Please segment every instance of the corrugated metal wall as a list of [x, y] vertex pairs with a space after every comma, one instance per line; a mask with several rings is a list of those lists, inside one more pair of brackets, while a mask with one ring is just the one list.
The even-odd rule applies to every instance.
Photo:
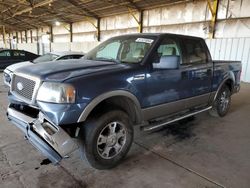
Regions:
[[225, 39], [207, 39], [206, 41], [211, 54], [213, 59], [216, 60], [238, 60], [242, 62], [242, 67], [243, 67], [241, 76], [241, 80], [245, 82], [250, 82], [250, 38], [227, 38]]

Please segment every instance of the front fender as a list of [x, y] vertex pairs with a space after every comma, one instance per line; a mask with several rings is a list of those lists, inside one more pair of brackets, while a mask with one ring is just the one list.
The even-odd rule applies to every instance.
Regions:
[[113, 97], [115, 97], [120, 96], [129, 98], [135, 104], [136, 112], [137, 113], [136, 116], [138, 117], [139, 121], [142, 121], [142, 114], [140, 104], [136, 97], [131, 93], [127, 91], [123, 90], [117, 90], [113, 91], [107, 92], [103, 94], [102, 94], [95, 98], [85, 107], [77, 121], [78, 123], [81, 122], [85, 121], [93, 109], [99, 104], [106, 99]]

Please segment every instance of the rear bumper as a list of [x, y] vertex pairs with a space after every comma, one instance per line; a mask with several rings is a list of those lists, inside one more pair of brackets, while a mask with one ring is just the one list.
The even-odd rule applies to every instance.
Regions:
[[62, 128], [55, 126], [48, 122], [46, 120], [40, 112], [38, 119], [33, 118], [18, 111], [13, 108], [8, 107], [7, 114], [9, 120], [21, 130], [23, 131], [30, 143], [42, 153], [46, 157], [54, 164], [56, 164], [62, 160], [66, 156], [78, 148], [77, 142], [66, 133]]

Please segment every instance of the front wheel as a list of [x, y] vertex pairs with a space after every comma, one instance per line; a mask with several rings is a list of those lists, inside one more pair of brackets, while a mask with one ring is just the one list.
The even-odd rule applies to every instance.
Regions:
[[210, 115], [217, 117], [222, 117], [226, 115], [230, 107], [231, 101], [231, 93], [230, 89], [226, 86], [223, 86], [220, 91], [219, 91], [217, 96], [214, 102], [212, 109], [209, 111]]
[[118, 110], [113, 110], [100, 115], [102, 116], [97, 116], [93, 118], [86, 122], [86, 123], [81, 130], [81, 139], [83, 139], [84, 149], [84, 153], [88, 162], [89, 162], [92, 167], [99, 169], [108, 169], [113, 167], [119, 164], [121, 160], [125, 157], [129, 150], [131, 146], [133, 139], [133, 128], [128, 116], [125, 112]]

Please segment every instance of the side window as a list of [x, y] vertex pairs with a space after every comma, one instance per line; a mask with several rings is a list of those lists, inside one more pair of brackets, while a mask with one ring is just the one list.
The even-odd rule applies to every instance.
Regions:
[[67, 56], [63, 56], [57, 60], [63, 60], [72, 59], [72, 56], [70, 55], [65, 55]]
[[133, 63], [142, 61], [142, 60], [150, 47], [151, 44], [147, 43], [132, 41], [131, 42], [127, 44], [125, 43], [123, 44], [121, 52], [121, 58], [119, 58], [123, 61]]
[[74, 55], [73, 54], [72, 59], [79, 59], [84, 56], [82, 55]]
[[21, 51], [13, 51], [13, 57], [25, 57], [25, 52]]
[[0, 54], [0, 56], [1, 58], [6, 57], [11, 57], [11, 55], [10, 51], [6, 50], [5, 51], [1, 51]]
[[203, 46], [202, 45], [201, 41], [196, 39], [184, 39], [184, 43], [186, 54], [186, 64], [196, 64], [207, 63], [207, 55], [205, 50]]
[[82, 57], [82, 55], [67, 55], [65, 56], [64, 56], [58, 59], [58, 60], [62, 60], [73, 59], [78, 59]]
[[118, 50], [119, 52], [120, 42], [116, 41], [115, 41], [111, 43], [104, 48], [97, 52], [96, 57], [99, 58], [97, 57], [101, 58], [99, 57], [106, 58], [110, 58], [108, 59], [112, 58], [115, 59], [117, 58]]
[[36, 58], [36, 55], [29, 52], [25, 52], [25, 57], [28, 58]]
[[170, 39], [165, 39], [161, 45], [159, 47], [157, 51], [160, 56], [170, 56], [174, 55], [179, 56], [180, 54], [179, 50], [177, 46], [176, 42]]
[[170, 56], [174, 57], [179, 58], [179, 60], [181, 59], [181, 55], [179, 54], [181, 54], [180, 49], [178, 45], [175, 40], [171, 39], [164, 39], [160, 45], [159, 46], [157, 50], [157, 52], [154, 58], [154, 63], [159, 63], [161, 58], [169, 56], [170, 58]]

